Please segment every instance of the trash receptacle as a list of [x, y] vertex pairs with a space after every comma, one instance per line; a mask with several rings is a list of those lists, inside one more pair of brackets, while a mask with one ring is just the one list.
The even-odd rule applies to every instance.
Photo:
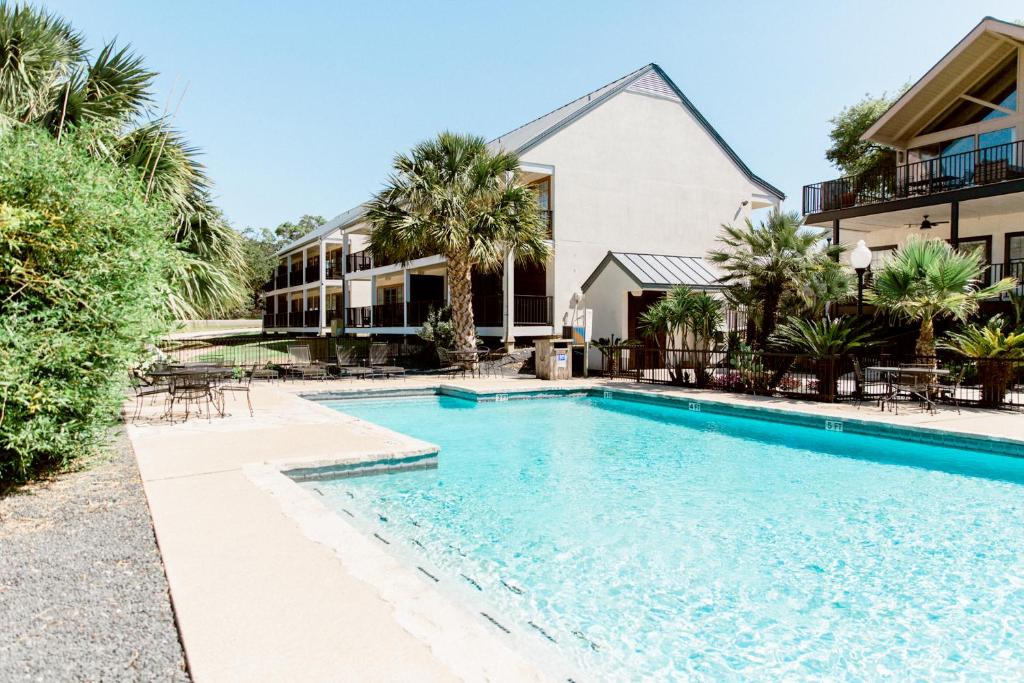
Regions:
[[535, 342], [535, 361], [537, 378], [548, 380], [559, 380], [572, 378], [572, 364], [571, 360], [572, 340], [568, 339], [542, 339]]

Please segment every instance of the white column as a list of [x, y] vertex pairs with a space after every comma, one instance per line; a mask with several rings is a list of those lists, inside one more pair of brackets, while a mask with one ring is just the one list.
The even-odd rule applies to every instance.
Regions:
[[[302, 327], [305, 327], [305, 313], [308, 309], [308, 291], [303, 285], [302, 294], [302, 309], [303, 313], [302, 320]], [[303, 260], [305, 263], [305, 255]]]
[[513, 332], [515, 322], [514, 317], [514, 260], [512, 251], [510, 249], [505, 258], [503, 278], [503, 303], [504, 341], [507, 345], [511, 345], [516, 341]]
[[319, 245], [320, 258], [319, 262], [320, 266], [319, 281], [319, 326], [321, 330], [327, 326], [326, 317], [326, 244], [321, 238]]
[[376, 282], [376, 276], [372, 275], [370, 279], [370, 323], [371, 329], [374, 325], [374, 308], [376, 304], [377, 293]]
[[408, 304], [410, 300], [410, 273], [408, 269], [404, 267], [403, 272], [403, 327], [409, 327], [408, 310]]

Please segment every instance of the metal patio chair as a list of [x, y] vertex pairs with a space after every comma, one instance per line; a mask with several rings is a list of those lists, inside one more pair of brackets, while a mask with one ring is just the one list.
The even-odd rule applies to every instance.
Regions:
[[388, 364], [389, 356], [388, 347], [388, 343], [371, 343], [370, 348], [369, 366], [371, 371], [370, 378], [382, 377], [399, 376], [405, 377], [405, 368], [403, 367]]
[[356, 355], [356, 351], [355, 347], [338, 344], [335, 351], [339, 376], [356, 378], [358, 377], [365, 378], [373, 373], [372, 369], [361, 364], [359, 359]]
[[325, 365], [311, 360], [309, 348], [307, 345], [287, 345], [287, 353], [290, 362], [287, 369], [290, 374], [296, 375], [301, 379], [314, 379], [325, 380], [327, 377], [327, 369]]

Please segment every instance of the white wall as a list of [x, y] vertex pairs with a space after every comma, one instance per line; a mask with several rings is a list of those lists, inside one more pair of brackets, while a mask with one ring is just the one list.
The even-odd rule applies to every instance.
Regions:
[[740, 222], [750, 214], [753, 195], [764, 195], [764, 190], [751, 182], [680, 102], [623, 91], [521, 156], [524, 162], [553, 165], [552, 190], [555, 259], [554, 272], [550, 273], [556, 321], [569, 306], [571, 294], [590, 275], [609, 250], [703, 257], [714, 246], [722, 223]]

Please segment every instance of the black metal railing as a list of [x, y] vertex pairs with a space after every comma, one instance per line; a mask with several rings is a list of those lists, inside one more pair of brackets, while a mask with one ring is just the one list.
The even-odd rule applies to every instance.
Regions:
[[631, 346], [622, 346], [604, 351], [604, 371], [607, 376], [631, 379], [640, 383], [663, 384], [769, 396], [773, 395], [827, 402], [877, 400], [895, 391], [896, 400], [912, 399], [908, 391], [900, 391], [899, 367], [918, 364], [932, 365], [943, 371], [929, 378], [931, 398], [937, 402], [997, 408], [1024, 408], [1024, 360], [970, 358], [954, 355], [927, 358], [879, 353], [828, 356], [821, 358], [798, 354], [749, 351], [699, 351]]
[[310, 283], [319, 281], [320, 277], [320, 269], [319, 264], [317, 261], [316, 263], [308, 264], [305, 269], [305, 282]]
[[475, 326], [493, 327], [503, 325], [503, 294], [489, 294], [487, 295], [474, 295], [472, 305]]
[[262, 326], [265, 328], [271, 328], [275, 327], [275, 315], [272, 313], [268, 313], [263, 315]]
[[[985, 276], [981, 284], [986, 286], [997, 282], [1005, 277], [1011, 277], [1017, 279], [1017, 284], [1013, 291], [1016, 295], [1024, 296], [1024, 260], [1012, 260], [1006, 263], [999, 263], [989, 264], [986, 268]], [[1009, 294], [1003, 294], [1002, 299], [1009, 299]]]
[[371, 310], [369, 306], [364, 306], [360, 307], [349, 307], [345, 309], [345, 326], [348, 328], [362, 328], [369, 327], [371, 322]]
[[514, 295], [514, 303], [513, 320], [516, 325], [552, 325], [552, 297], [548, 296], [524, 295]]
[[282, 266], [278, 266], [275, 276], [275, 289], [282, 289], [288, 287], [288, 271], [286, 267]]
[[407, 303], [407, 318], [409, 326], [422, 326], [426, 320], [431, 310], [438, 310], [445, 307], [445, 301], [441, 300], [425, 300], [421, 301], [411, 301]]
[[402, 302], [378, 304], [373, 306], [373, 316], [372, 323], [374, 327], [400, 327], [404, 325], [404, 307]]
[[289, 317], [288, 312], [279, 312], [275, 314], [275, 323], [274, 327], [283, 328], [288, 327]]
[[290, 327], [300, 327], [304, 326], [304, 311], [290, 311], [288, 321]]
[[262, 287], [262, 291], [267, 292], [275, 290], [275, 280], [272, 276], [268, 281], [264, 283]]
[[372, 260], [368, 249], [362, 251], [348, 254], [346, 258], [346, 272], [353, 272], [370, 269], [372, 266]]
[[803, 213], [808, 214], [867, 205], [909, 197], [929, 195], [952, 190], [1024, 178], [1024, 140], [1013, 142], [906, 164], [889, 166], [862, 174], [808, 185], [803, 188]]
[[320, 327], [320, 322], [319, 318], [320, 314], [319, 309], [312, 309], [304, 311], [304, 321], [306, 327]]
[[343, 261], [340, 255], [330, 258], [326, 261], [325, 275], [325, 279], [343, 279]]
[[295, 286], [304, 284], [304, 275], [302, 267], [298, 266], [291, 269], [289, 273], [289, 286]]

